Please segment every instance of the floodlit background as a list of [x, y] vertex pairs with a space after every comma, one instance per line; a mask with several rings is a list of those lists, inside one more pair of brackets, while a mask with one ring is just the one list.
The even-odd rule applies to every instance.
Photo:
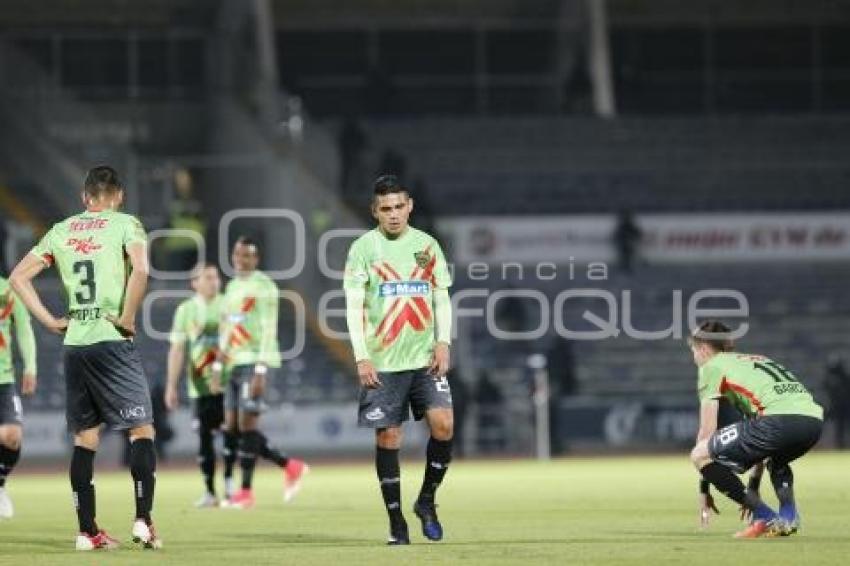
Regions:
[[[750, 326], [739, 348], [776, 357], [812, 388], [837, 425], [847, 412], [850, 318], [850, 2], [558, 0], [146, 0], [1, 0], [0, 5], [0, 272], [7, 272], [51, 224], [77, 211], [85, 169], [111, 163], [127, 181], [127, 207], [151, 232], [154, 275], [139, 344], [158, 401], [165, 380], [166, 333], [180, 293], [189, 287], [181, 274], [200, 256], [225, 265], [228, 245], [243, 232], [261, 241], [264, 269], [281, 271], [277, 284], [287, 293], [279, 326], [285, 366], [272, 385], [264, 428], [277, 443], [295, 452], [338, 458], [371, 453], [371, 435], [355, 427], [356, 378], [344, 329], [338, 272], [353, 234], [370, 227], [371, 182], [380, 171], [398, 173], [416, 200], [413, 225], [436, 233], [454, 264], [458, 319], [453, 374], [460, 454], [547, 457], [551, 454], [681, 450], [692, 442], [696, 431], [695, 371], [681, 336], [688, 333], [690, 307], [740, 309], [747, 316], [727, 319]], [[57, 458], [66, 452], [60, 340], [38, 329], [39, 394], [25, 402], [27, 458]], [[187, 407], [158, 422], [166, 453], [179, 461], [196, 450]], [[39, 286], [61, 308], [54, 271]], [[821, 443], [825, 448], [844, 442], [838, 426], [829, 428]], [[411, 450], [425, 437], [419, 428], [410, 430]]]

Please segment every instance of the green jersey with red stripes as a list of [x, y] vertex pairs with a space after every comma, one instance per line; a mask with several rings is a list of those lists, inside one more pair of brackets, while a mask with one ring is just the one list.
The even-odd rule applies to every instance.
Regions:
[[23, 303], [13, 292], [6, 278], [0, 277], [0, 385], [14, 383], [15, 379], [12, 349], [13, 341], [17, 342], [17, 346], [24, 364], [24, 373], [31, 374], [36, 374], [36, 352], [35, 341], [29, 313]]
[[723, 352], [715, 355], [699, 369], [698, 392], [701, 401], [725, 397], [743, 413], [749, 416], [776, 415], [786, 414], [810, 416], [823, 419], [823, 411], [803, 384], [788, 370], [776, 362], [764, 356], [734, 352]]
[[146, 234], [140, 221], [132, 216], [108, 209], [99, 211], [89, 210], [71, 217], [54, 225], [31, 252], [49, 266], [55, 263], [62, 281], [68, 303], [68, 314], [69, 322], [64, 341], [66, 345], [82, 346], [105, 341], [116, 341], [124, 339], [112, 323], [105, 319], [106, 315], [119, 316], [123, 307], [123, 301], [130, 270], [126, 249], [130, 244], [146, 244]]
[[431, 235], [409, 226], [405, 233], [395, 239], [388, 239], [377, 227], [352, 242], [347, 259], [344, 278], [344, 289], [365, 289], [364, 318], [364, 332], [369, 358], [378, 371], [389, 372], [411, 370], [428, 366], [431, 362], [435, 340], [435, 323], [433, 294], [435, 289], [448, 289], [451, 285], [451, 278], [444, 255], [437, 241]]
[[[184, 344], [187, 350], [186, 365], [189, 398], [210, 395], [209, 382], [212, 375], [212, 364], [216, 359], [219, 347], [219, 330], [221, 319], [221, 308], [224, 296], [220, 294], [207, 303], [199, 294], [182, 302], [175, 312], [170, 337], [171, 344]], [[227, 380], [227, 371], [221, 375], [222, 386]]]
[[262, 272], [255, 270], [248, 275], [234, 278], [226, 285], [222, 315], [222, 347], [228, 367], [261, 363], [271, 367], [280, 367], [280, 355], [277, 337], [277, 329], [279, 305], [279, 290], [274, 281]]

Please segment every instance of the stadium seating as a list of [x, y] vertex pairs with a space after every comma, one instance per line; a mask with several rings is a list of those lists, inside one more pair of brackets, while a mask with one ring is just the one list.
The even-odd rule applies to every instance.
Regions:
[[845, 158], [850, 141], [847, 117], [741, 118], [622, 119], [608, 123], [579, 119], [524, 118], [508, 119], [444, 118], [374, 121], [366, 122], [371, 164], [377, 168], [381, 153], [391, 148], [407, 157], [408, 177], [423, 179], [429, 204], [437, 215], [599, 212], [603, 211], [784, 210], [812, 210], [850, 207], [850, 192], [833, 189], [843, 185], [850, 169]]

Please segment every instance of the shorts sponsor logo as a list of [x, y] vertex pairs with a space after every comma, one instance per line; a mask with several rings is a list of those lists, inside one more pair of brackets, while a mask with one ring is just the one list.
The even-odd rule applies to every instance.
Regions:
[[391, 297], [420, 297], [427, 296], [430, 291], [430, 283], [422, 281], [392, 281], [379, 284], [379, 295], [384, 298]]
[[376, 421], [384, 418], [385, 414], [381, 408], [378, 407], [370, 411], [365, 414], [365, 418], [370, 421]]
[[96, 252], [102, 248], [102, 245], [95, 242], [93, 236], [86, 239], [72, 238], [67, 239], [66, 245], [73, 248], [74, 253], [88, 255]]
[[146, 412], [144, 406], [135, 406], [133, 407], [126, 407], [121, 409], [120, 412], [121, 417], [126, 420], [134, 420], [141, 419], [146, 417]]

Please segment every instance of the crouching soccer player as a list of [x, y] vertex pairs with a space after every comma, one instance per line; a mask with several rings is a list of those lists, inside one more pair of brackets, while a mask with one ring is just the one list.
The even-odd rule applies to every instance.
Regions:
[[[94, 457], [99, 444], [101, 426], [105, 423], [117, 430], [129, 430], [130, 446], [130, 465], [136, 509], [131, 531], [133, 540], [147, 548], [159, 548], [162, 544], [155, 531], [151, 517], [154, 495], [156, 462], [151, 395], [139, 354], [131, 338], [135, 335], [135, 317], [146, 290], [148, 270], [145, 230], [137, 219], [117, 211], [123, 202], [124, 190], [113, 168], [102, 166], [88, 171], [82, 194], [85, 211], [54, 225], [38, 244], [15, 268], [9, 280], [13, 288], [32, 314], [51, 332], [64, 335], [64, 358], [67, 424], [74, 436], [74, 448], [69, 473], [79, 525], [76, 550], [114, 549], [119, 543], [99, 528], [95, 519]], [[68, 303], [70, 321], [56, 317], [45, 307], [31, 281], [46, 268], [56, 264]]]
[[426, 469], [421, 490], [413, 510], [420, 519], [424, 536], [433, 542], [443, 538], [443, 530], [436, 513], [435, 494], [445, 475], [451, 459], [453, 428], [453, 412], [450, 388], [446, 376], [449, 366], [449, 346], [451, 331], [450, 275], [440, 246], [432, 236], [407, 225], [414, 201], [393, 175], [384, 175], [375, 182], [372, 212], [379, 225], [353, 242], [348, 255], [344, 278], [348, 325], [361, 386], [359, 416], [359, 426], [376, 429], [376, 471], [390, 522], [389, 545], [409, 544], [408, 528], [401, 509], [399, 454], [402, 422], [408, 419], [411, 407], [415, 420], [425, 418], [431, 434], [427, 449]]
[[[700, 402], [700, 426], [696, 445], [691, 453], [691, 460], [703, 477], [722, 493], [743, 507], [751, 519], [749, 526], [736, 534], [736, 538], [755, 538], [761, 536], [789, 535], [797, 531], [800, 521], [793, 493], [793, 474], [789, 464], [809, 451], [819, 440], [822, 428], [823, 410], [792, 373], [776, 362], [764, 356], [734, 352], [734, 343], [728, 338], [730, 330], [723, 323], [712, 321], [702, 324], [688, 340], [698, 370], [698, 391]], [[780, 503], [779, 513], [775, 512], [762, 501], [754, 484], [747, 489], [737, 475], [766, 460], [771, 481]], [[717, 430], [718, 399], [724, 397], [749, 418]]]
[[12, 472], [20, 456], [22, 440], [22, 410], [20, 398], [16, 395], [12, 349], [12, 328], [14, 325], [16, 343], [24, 364], [21, 386], [22, 395], [30, 395], [36, 391], [36, 346], [29, 314], [22, 302], [13, 293], [6, 279], [0, 277], [0, 520], [13, 518], [14, 508], [5, 487], [7, 479]]

